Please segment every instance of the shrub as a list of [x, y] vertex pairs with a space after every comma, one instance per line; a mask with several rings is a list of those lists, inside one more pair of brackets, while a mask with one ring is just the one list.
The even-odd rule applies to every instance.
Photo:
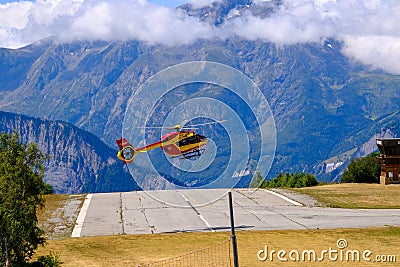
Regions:
[[50, 255], [40, 256], [37, 261], [32, 263], [31, 266], [32, 267], [57, 267], [61, 266], [61, 262], [62, 263], [59, 259], [59, 253], [57, 252], [50, 252]]
[[296, 173], [292, 174], [288, 173], [283, 174], [281, 173], [279, 174], [274, 178], [268, 181], [265, 181], [262, 185], [262, 187], [267, 188], [286, 187], [293, 188], [297, 188], [314, 186], [318, 184], [316, 177], [312, 174], [308, 173], [304, 173], [298, 172], [300, 173]]

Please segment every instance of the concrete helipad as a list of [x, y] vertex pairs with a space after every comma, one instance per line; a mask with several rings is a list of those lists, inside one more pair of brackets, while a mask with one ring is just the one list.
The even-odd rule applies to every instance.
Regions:
[[[229, 212], [227, 189], [194, 189], [192, 190], [168, 190], [162, 191], [89, 194], [82, 207], [72, 234], [73, 237], [125, 234], [144, 234], [174, 232], [215, 231], [225, 231], [230, 229]], [[236, 229], [257, 230], [339, 228], [375, 227], [389, 225], [400, 226], [400, 210], [394, 209], [339, 209], [315, 207], [304, 207], [298, 203], [274, 192], [266, 190], [256, 190], [236, 189], [232, 191], [234, 206], [234, 216]]]

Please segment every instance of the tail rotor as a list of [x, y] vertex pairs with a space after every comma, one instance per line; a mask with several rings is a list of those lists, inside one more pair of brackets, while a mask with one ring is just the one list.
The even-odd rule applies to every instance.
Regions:
[[116, 140], [116, 141], [120, 149], [117, 154], [117, 157], [126, 164], [132, 163], [135, 157], [137, 156], [138, 152], [125, 138], [123, 138]]

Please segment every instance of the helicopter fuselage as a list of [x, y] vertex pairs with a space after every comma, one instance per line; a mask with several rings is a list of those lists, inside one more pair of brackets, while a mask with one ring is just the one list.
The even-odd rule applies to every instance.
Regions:
[[203, 147], [208, 142], [207, 138], [199, 134], [197, 134], [193, 131], [188, 131], [184, 130], [184, 131], [175, 132], [171, 132], [164, 135], [159, 142], [158, 142], [136, 149], [139, 152], [146, 152], [153, 149], [159, 147], [167, 154], [171, 156], [179, 156], [181, 155]]
[[172, 157], [182, 156], [185, 158], [190, 158], [196, 156], [200, 156], [205, 149], [200, 149], [205, 146], [208, 141], [206, 137], [189, 130], [180, 130], [182, 131], [172, 132], [168, 133], [162, 136], [161, 140], [152, 144], [137, 148], [135, 148], [124, 138], [117, 140], [117, 144], [119, 145], [120, 149], [117, 156], [121, 160], [125, 163], [131, 163], [138, 153], [143, 153], [154, 149], [159, 147], [167, 154]]

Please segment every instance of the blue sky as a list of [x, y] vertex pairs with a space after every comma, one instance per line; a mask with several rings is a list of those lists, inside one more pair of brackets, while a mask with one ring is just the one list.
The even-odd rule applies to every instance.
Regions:
[[[2, 4], [10, 2], [19, 2], [19, 1], [5, 0], [0, 0], [1, 5]], [[33, 2], [32, 0], [31, 2]], [[29, 1], [30, 0], [28, 0], [28, 1]]]
[[188, 1], [182, 0], [150, 0], [149, 2], [155, 3], [161, 5], [172, 7], [175, 7], [181, 5], [182, 3], [186, 3]]

